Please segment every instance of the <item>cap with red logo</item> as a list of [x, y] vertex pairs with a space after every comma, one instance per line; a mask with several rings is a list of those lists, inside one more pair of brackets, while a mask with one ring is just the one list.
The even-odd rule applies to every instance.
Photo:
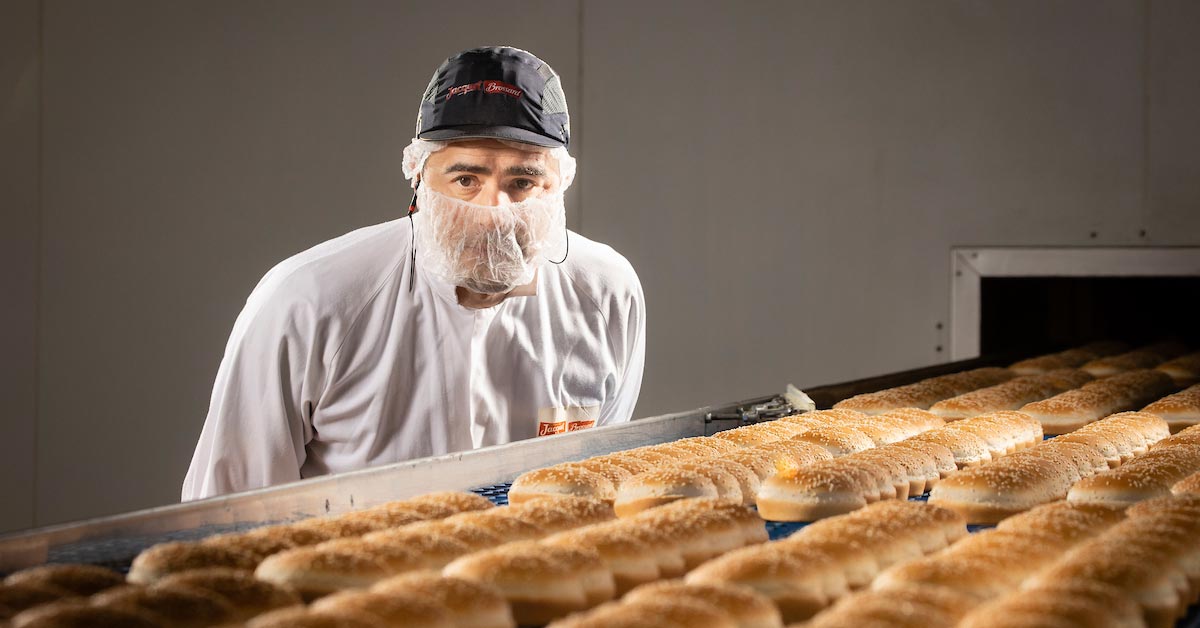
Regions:
[[510, 47], [487, 47], [466, 50], [446, 60], [435, 72], [423, 96], [417, 120], [416, 138], [430, 140], [447, 140], [477, 138], [505, 139], [549, 147], [567, 147], [570, 135], [568, 111], [559, 77], [549, 65], [528, 52]]

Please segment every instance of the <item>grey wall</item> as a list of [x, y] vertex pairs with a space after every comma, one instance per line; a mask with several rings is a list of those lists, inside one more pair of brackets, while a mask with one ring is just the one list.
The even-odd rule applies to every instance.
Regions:
[[3, 402], [0, 445], [0, 493], [5, 507], [0, 508], [0, 530], [20, 529], [34, 525], [35, 487], [31, 477], [35, 458], [38, 283], [39, 238], [40, 114], [40, 3], [36, 0], [16, 0], [0, 4], [0, 296], [0, 376], [0, 398]]
[[563, 73], [573, 115], [580, 176], [569, 204], [571, 225], [627, 254], [642, 276], [650, 311], [647, 372], [639, 416], [776, 391], [789, 381], [808, 386], [944, 360], [950, 246], [966, 244], [1200, 244], [1200, 122], [1200, 8], [1186, 0], [1018, 2], [456, 2], [453, 7], [388, 2], [194, 2], [21, 0], [0, 14], [0, 87], [7, 98], [0, 145], [5, 294], [17, 295], [3, 311], [5, 438], [0, 447], [5, 529], [108, 513], [174, 501], [205, 413], [210, 385], [235, 315], [259, 276], [281, 258], [356, 227], [390, 219], [408, 199], [397, 165], [428, 75], [443, 57], [474, 44], [508, 42], [537, 52]]

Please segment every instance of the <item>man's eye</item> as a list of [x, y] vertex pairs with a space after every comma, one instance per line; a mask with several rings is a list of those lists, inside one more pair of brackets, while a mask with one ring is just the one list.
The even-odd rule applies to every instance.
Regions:
[[520, 190], [525, 191], [535, 188], [535, 184], [532, 180], [526, 179], [518, 179], [513, 182], [513, 184], [516, 188]]
[[474, 183], [474, 177], [464, 175], [456, 178], [454, 182], [463, 187], [471, 187]]

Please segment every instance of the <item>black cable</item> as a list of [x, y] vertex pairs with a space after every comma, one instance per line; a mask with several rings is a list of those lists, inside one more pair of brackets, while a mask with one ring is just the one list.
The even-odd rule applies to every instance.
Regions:
[[569, 231], [567, 228], [564, 219], [564, 230], [565, 248], [564, 255], [562, 260], [556, 262], [552, 260], [547, 259], [550, 263], [558, 265], [564, 263], [569, 255]]
[[414, 288], [416, 265], [415, 225], [413, 219], [413, 215], [417, 210], [417, 190], [420, 184], [419, 178], [414, 185], [414, 195], [409, 205], [408, 216], [410, 220], [411, 256], [410, 275], [410, 293], [414, 292]]

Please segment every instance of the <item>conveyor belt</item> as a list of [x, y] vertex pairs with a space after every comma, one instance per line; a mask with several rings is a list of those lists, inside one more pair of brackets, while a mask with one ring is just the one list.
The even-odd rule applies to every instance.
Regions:
[[[779, 540], [787, 537], [801, 530], [809, 524], [805, 522], [791, 522], [765, 521], [770, 541]], [[498, 506], [508, 505], [508, 493], [511, 483], [503, 483], [473, 488], [471, 491], [487, 498]], [[1190, 607], [1186, 615], [1177, 623], [1175, 628], [1200, 628], [1200, 602]], [[990, 525], [968, 525], [967, 529], [971, 533], [994, 527]], [[908, 498], [911, 501], [928, 501], [928, 492], [920, 496]]]
[[[132, 558], [144, 548], [164, 541], [193, 540], [220, 533], [247, 530], [261, 525], [322, 515], [333, 515], [437, 490], [473, 490], [498, 504], [507, 503], [508, 482], [529, 469], [694, 436], [699, 436], [777, 416], [779, 398], [771, 395], [732, 404], [719, 404], [688, 411], [571, 433], [317, 478], [281, 486], [0, 536], [0, 574], [47, 562], [82, 562], [127, 571]], [[941, 374], [1011, 362], [1008, 356], [991, 356], [805, 390], [821, 408], [850, 396], [905, 384]], [[805, 527], [802, 523], [766, 522], [770, 539], [783, 538]], [[1200, 628], [1200, 610], [1194, 606], [1178, 628]]]

